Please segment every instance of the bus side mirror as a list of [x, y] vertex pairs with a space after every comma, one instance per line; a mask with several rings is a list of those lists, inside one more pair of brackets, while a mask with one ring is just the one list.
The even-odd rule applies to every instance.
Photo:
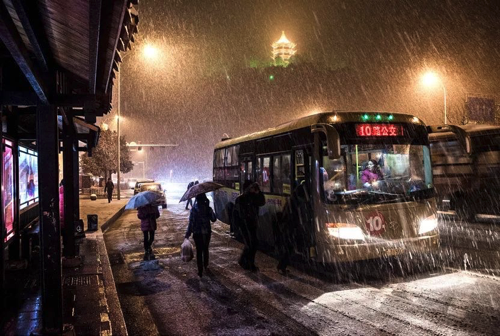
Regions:
[[328, 124], [315, 124], [311, 126], [311, 133], [316, 133], [320, 132], [325, 134], [327, 140], [327, 144], [328, 158], [331, 160], [335, 160], [341, 158], [341, 150], [339, 134], [334, 127]]
[[438, 133], [451, 132], [456, 135], [458, 141], [464, 149], [467, 154], [471, 154], [471, 139], [468, 133], [463, 129], [455, 125], [442, 125], [436, 126], [427, 126], [427, 130], [429, 134], [434, 133]]

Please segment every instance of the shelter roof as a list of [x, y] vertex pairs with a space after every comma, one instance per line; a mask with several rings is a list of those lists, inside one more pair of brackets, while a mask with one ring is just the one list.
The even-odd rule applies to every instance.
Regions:
[[[49, 91], [51, 84], [47, 77], [52, 78], [50, 72], [61, 71], [67, 75], [66, 81], [70, 81], [69, 93], [109, 94], [115, 77], [114, 71], [118, 71], [118, 65], [121, 60], [120, 52], [126, 51], [134, 40], [134, 34], [137, 33], [138, 13], [135, 6], [139, 0], [115, 0], [111, 1], [93, 0], [51, 0], [35, 1], [5, 0], [0, 2], [0, 50], [7, 51], [23, 73], [40, 101], [53, 103]], [[0, 53], [0, 58], [5, 58], [5, 52]], [[9, 83], [4, 83], [8, 90]], [[3, 105], [12, 105], [4, 102]]]

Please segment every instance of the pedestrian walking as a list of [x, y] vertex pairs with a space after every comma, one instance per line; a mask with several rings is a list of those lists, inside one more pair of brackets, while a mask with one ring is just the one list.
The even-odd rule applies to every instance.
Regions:
[[265, 199], [264, 195], [260, 190], [258, 183], [253, 183], [249, 180], [246, 180], [243, 186], [244, 193], [236, 198], [233, 213], [233, 222], [237, 229], [240, 233], [245, 245], [239, 260], [238, 263], [242, 268], [257, 271], [258, 269], [255, 264], [255, 256], [257, 249], [258, 240], [257, 239], [257, 227], [258, 223], [259, 207], [265, 205]]
[[111, 179], [112, 178], [108, 178], [108, 180], [105, 185], [104, 192], [106, 193], [107, 191], [108, 202], [109, 204], [112, 200], [112, 198], [114, 187], [114, 185]]
[[160, 214], [157, 205], [151, 204], [139, 207], [137, 216], [141, 221], [141, 231], [143, 232], [144, 240], [144, 249], [145, 251], [144, 260], [150, 260], [155, 259], [155, 257], [152, 249], [152, 245], [154, 241], [155, 233], [157, 229], [157, 223], [156, 219], [159, 218]]
[[191, 210], [189, 218], [189, 222], [185, 237], [188, 240], [192, 233], [195, 242], [198, 273], [199, 277], [202, 277], [203, 270], [208, 268], [209, 260], [209, 245], [211, 237], [211, 222], [216, 222], [216, 216], [213, 210], [210, 206], [210, 203], [205, 194], [196, 195], [196, 200], [194, 205]]

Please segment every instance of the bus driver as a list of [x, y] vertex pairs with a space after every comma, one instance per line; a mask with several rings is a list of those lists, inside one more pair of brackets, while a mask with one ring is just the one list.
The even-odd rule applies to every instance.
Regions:
[[367, 164], [366, 168], [362, 173], [361, 179], [364, 187], [369, 188], [369, 187], [376, 186], [376, 182], [375, 184], [373, 183], [383, 179], [383, 176], [379, 166], [375, 160], [370, 160]]

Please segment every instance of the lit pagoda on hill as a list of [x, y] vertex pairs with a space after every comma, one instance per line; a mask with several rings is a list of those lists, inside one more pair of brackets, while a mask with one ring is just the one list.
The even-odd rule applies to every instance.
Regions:
[[294, 55], [296, 52], [295, 48], [296, 46], [297, 45], [289, 41], [285, 35], [284, 30], [279, 40], [272, 44], [272, 49], [273, 47], [272, 53], [272, 57], [275, 62], [278, 57], [282, 59], [286, 64], [288, 64], [290, 57]]

